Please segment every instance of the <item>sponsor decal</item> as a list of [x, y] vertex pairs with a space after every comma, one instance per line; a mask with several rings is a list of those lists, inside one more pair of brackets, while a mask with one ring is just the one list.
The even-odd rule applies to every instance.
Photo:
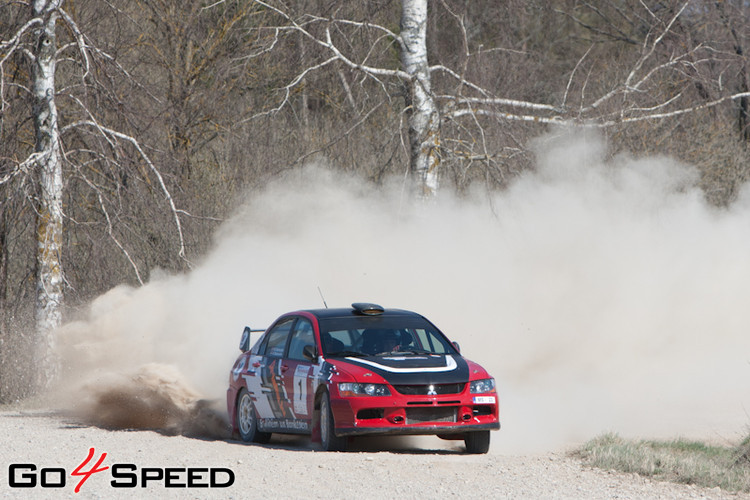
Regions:
[[[359, 358], [347, 357], [346, 360], [350, 362], [368, 365], [387, 372], [396, 373], [423, 373], [446, 372], [454, 370], [458, 367], [454, 358], [450, 355], [444, 356], [445, 362], [442, 366], [426, 366], [422, 367], [412, 366], [404, 367], [392, 366], [366, 359]], [[382, 360], [393, 361], [405, 361], [412, 362], [416, 359], [420, 360], [429, 358], [418, 358], [406, 356], [400, 357], [383, 357]]]
[[308, 411], [307, 405], [308, 403], [308, 382], [309, 374], [312, 370], [312, 366], [307, 364], [298, 364], [294, 373], [294, 394], [293, 411], [296, 416], [308, 416]]
[[144, 467], [131, 463], [115, 463], [105, 466], [106, 452], [101, 453], [94, 463], [93, 459], [97, 452], [92, 446], [85, 459], [69, 473], [65, 468], [57, 466], [42, 466], [32, 463], [13, 463], [9, 465], [7, 481], [10, 488], [26, 489], [41, 488], [45, 489], [66, 487], [68, 480], [75, 485], [74, 492], [79, 493], [87, 481], [93, 477], [107, 477], [111, 488], [146, 488], [154, 486], [161, 486], [167, 488], [226, 488], [232, 486], [235, 480], [234, 472], [230, 468], [216, 467]]
[[236, 366], [232, 371], [232, 375], [233, 381], [235, 381], [236, 382], [244, 370], [247, 361], [247, 357], [242, 357], [239, 361]]
[[260, 429], [267, 431], [280, 431], [282, 432], [287, 430], [296, 431], [308, 431], [312, 429], [308, 421], [291, 419], [267, 419], [263, 418], [258, 421]]

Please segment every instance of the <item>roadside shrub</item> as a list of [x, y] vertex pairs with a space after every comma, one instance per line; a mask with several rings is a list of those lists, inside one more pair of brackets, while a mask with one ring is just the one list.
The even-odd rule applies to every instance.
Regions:
[[750, 467], [750, 435], [748, 435], [740, 444], [737, 448], [736, 457], [735, 461], [736, 465], [741, 466]]
[[708, 488], [719, 487], [725, 490], [735, 492], [750, 492], [750, 435], [737, 446], [717, 446], [695, 441], [679, 439], [671, 441], [626, 440], [615, 434], [607, 434], [589, 441], [573, 454], [581, 459], [585, 464], [606, 470], [637, 474], [658, 480], [695, 485]]

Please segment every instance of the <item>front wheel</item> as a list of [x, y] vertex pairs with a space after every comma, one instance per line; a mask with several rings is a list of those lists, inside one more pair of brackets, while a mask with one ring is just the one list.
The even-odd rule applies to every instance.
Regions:
[[257, 425], [257, 416], [252, 399], [247, 390], [243, 388], [240, 393], [236, 407], [236, 412], [235, 416], [241, 439], [246, 442], [264, 443], [268, 443], [272, 433], [263, 432], [259, 431]]
[[488, 452], [490, 443], [490, 430], [485, 430], [483, 431], [476, 431], [467, 433], [464, 439], [467, 453], [474, 454], [484, 454]]
[[324, 451], [346, 451], [347, 445], [347, 438], [336, 436], [334, 431], [335, 425], [330, 403], [330, 398], [327, 392], [323, 394], [320, 406], [320, 425], [321, 445]]

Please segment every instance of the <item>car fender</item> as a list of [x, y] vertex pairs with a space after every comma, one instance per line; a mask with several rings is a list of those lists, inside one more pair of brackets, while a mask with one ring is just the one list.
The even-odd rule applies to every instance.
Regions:
[[487, 370], [477, 363], [470, 360], [464, 358], [468, 366], [469, 372], [469, 381], [478, 380], [487, 378], [491, 378]]

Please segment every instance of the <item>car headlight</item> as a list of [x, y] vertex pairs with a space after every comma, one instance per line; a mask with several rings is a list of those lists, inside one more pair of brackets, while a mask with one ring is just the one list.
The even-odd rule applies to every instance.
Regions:
[[492, 377], [488, 379], [484, 379], [472, 381], [470, 384], [470, 393], [487, 393], [495, 391], [495, 381]]
[[367, 384], [346, 382], [348, 383], [338, 383], [339, 394], [346, 397], [359, 396], [390, 396], [391, 394], [387, 386], [383, 384]]

